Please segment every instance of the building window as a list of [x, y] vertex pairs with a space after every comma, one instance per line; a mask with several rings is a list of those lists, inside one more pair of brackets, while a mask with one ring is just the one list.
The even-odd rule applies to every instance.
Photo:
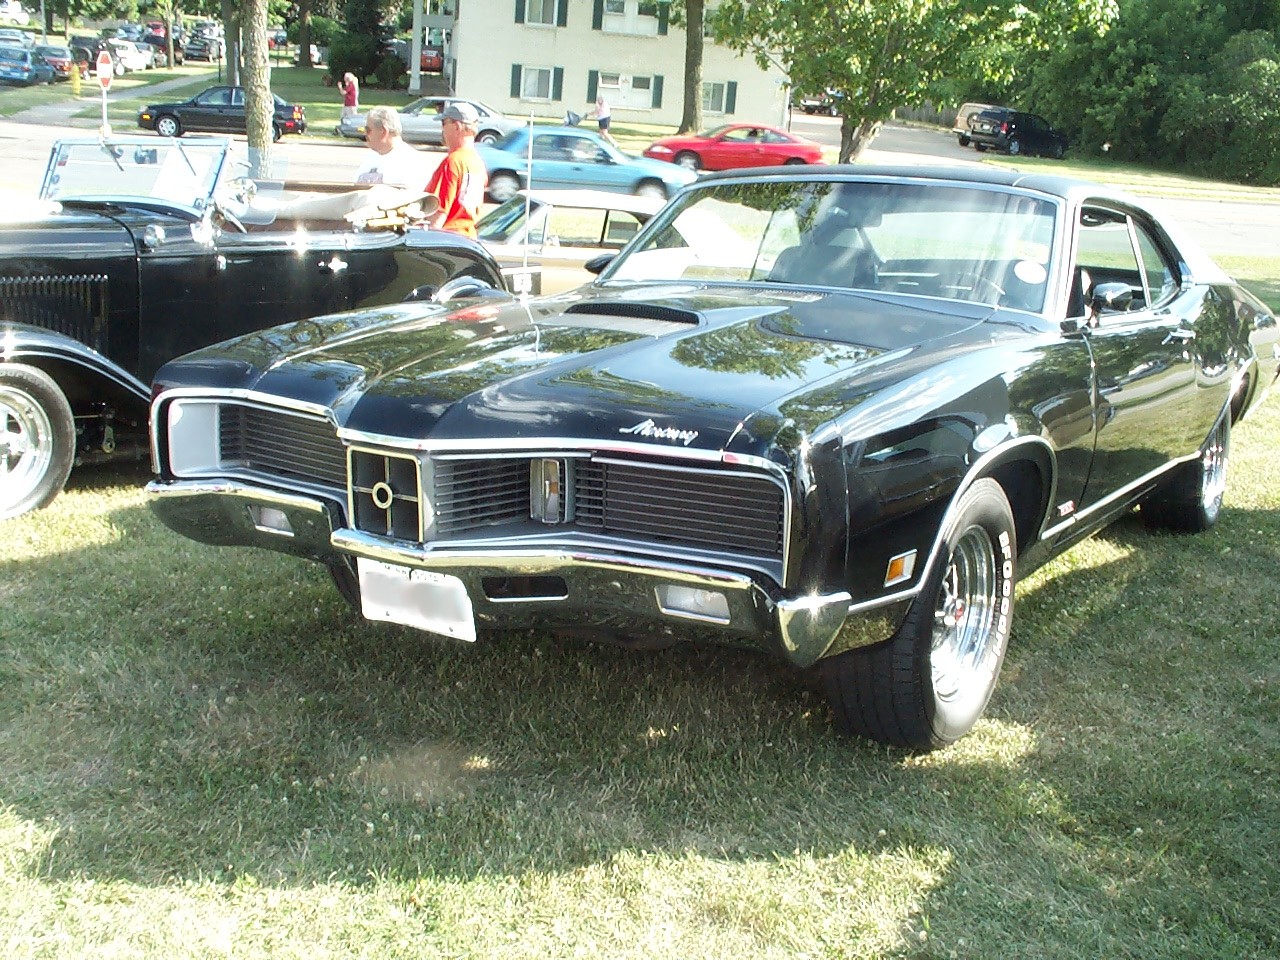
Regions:
[[633, 35], [654, 36], [666, 33], [667, 21], [665, 10], [655, 0], [602, 0], [602, 17], [600, 21], [600, 27], [603, 31]]
[[556, 14], [557, 0], [526, 0], [526, 22], [530, 24], [538, 24], [554, 26], [556, 22]]
[[548, 68], [523, 67], [520, 92], [521, 99], [536, 99], [549, 100], [551, 96], [551, 81], [552, 71]]
[[704, 113], [715, 114], [724, 114], [725, 83], [716, 82], [704, 82], [702, 88], [702, 109]]

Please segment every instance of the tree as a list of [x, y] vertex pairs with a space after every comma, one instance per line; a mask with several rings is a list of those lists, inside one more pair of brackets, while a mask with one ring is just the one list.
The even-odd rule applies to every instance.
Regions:
[[267, 0], [241, 0], [240, 16], [243, 40], [242, 59], [248, 146], [249, 174], [253, 177], [266, 177], [271, 175], [271, 147], [274, 137], [274, 100], [270, 87], [269, 51], [267, 45]]
[[1084, 27], [1100, 30], [1115, 14], [1114, 0], [844, 0], [725, 0], [711, 18], [715, 38], [731, 48], [753, 56], [762, 68], [776, 62], [784, 67], [797, 94], [836, 91], [842, 117], [840, 163], [854, 159], [870, 144], [896, 108], [923, 104], [934, 86], [962, 65], [993, 73], [1007, 67], [1009, 45], [1044, 48], [1069, 31]]
[[702, 127], [703, 66], [705, 9], [703, 0], [684, 0], [683, 18], [686, 33], [684, 77], [683, 114], [677, 133], [697, 133]]

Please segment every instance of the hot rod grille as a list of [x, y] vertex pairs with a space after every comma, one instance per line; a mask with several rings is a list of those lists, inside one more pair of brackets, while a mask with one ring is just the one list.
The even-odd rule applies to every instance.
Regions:
[[60, 333], [105, 353], [105, 335], [108, 310], [108, 278], [104, 275], [73, 275], [0, 278], [0, 317], [9, 321], [24, 323]]
[[223, 404], [220, 409], [219, 425], [221, 458], [224, 463], [230, 463], [250, 472], [337, 489], [346, 488], [347, 466], [345, 449], [331, 424], [319, 418], [282, 411], [237, 404]]

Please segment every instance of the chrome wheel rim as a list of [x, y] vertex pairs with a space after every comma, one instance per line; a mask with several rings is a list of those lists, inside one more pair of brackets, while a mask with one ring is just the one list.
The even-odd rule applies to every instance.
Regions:
[[45, 410], [26, 393], [11, 387], [0, 386], [0, 516], [8, 516], [13, 509], [25, 501], [38, 486], [48, 471], [53, 459], [53, 434], [52, 425]]
[[688, 170], [695, 171], [699, 168], [696, 158], [689, 154], [683, 154], [676, 159], [676, 164], [681, 167]]
[[990, 674], [990, 661], [1000, 654], [996, 631], [999, 581], [998, 563], [992, 539], [984, 528], [974, 525], [965, 530], [953, 550], [944, 573], [934, 614], [931, 653], [931, 671], [935, 697], [945, 702], [961, 699], [970, 693], [974, 678]]
[[519, 188], [518, 182], [507, 176], [499, 176], [490, 182], [489, 189], [490, 194], [496, 202], [504, 202], [516, 194]]
[[1214, 515], [1220, 507], [1226, 490], [1229, 440], [1227, 423], [1224, 417], [1214, 429], [1202, 454], [1202, 476], [1201, 491], [1202, 503], [1208, 512]]

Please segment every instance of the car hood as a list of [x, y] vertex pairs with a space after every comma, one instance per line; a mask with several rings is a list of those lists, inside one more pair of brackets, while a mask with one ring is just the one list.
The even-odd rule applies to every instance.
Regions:
[[906, 300], [845, 293], [743, 291], [649, 284], [635, 289], [581, 288], [557, 297], [528, 301], [471, 301], [454, 310], [420, 304], [399, 305], [272, 328], [186, 356], [163, 367], [156, 377], [159, 387], [180, 383], [278, 396], [331, 409], [339, 426], [360, 433], [442, 443], [491, 439], [530, 441], [559, 437], [582, 438], [605, 444], [639, 443], [763, 455], [784, 426], [808, 433], [891, 385], [932, 370], [943, 353], [969, 350], [1006, 333], [1009, 326], [984, 324], [992, 309], [975, 305], [941, 312]]

